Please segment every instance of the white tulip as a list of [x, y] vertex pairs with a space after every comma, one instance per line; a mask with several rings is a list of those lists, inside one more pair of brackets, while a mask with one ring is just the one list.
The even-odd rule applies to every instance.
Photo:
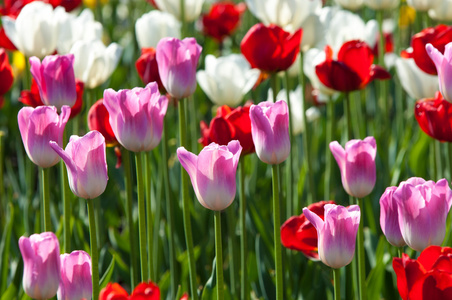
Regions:
[[[185, 15], [185, 19], [187, 22], [191, 22], [197, 19], [200, 15], [202, 7], [204, 0], [184, 0], [185, 8], [184, 13]], [[181, 19], [180, 14], [181, 14], [180, 5], [180, 0], [155, 0], [156, 3], [159, 9], [162, 11], [168, 12], [180, 20]]]
[[364, 4], [364, 0], [335, 0], [336, 3], [342, 7], [349, 10], [355, 11], [361, 8]]
[[181, 24], [173, 15], [169, 13], [157, 10], [153, 10], [143, 15], [136, 21], [135, 26], [137, 41], [140, 48], [155, 48], [160, 40], [165, 37], [171, 37], [180, 38], [180, 34]]
[[424, 98], [433, 98], [435, 94], [439, 89], [438, 76], [428, 74], [424, 72], [415, 64], [414, 59], [410, 58], [397, 58], [395, 63], [396, 67], [397, 74], [401, 84], [404, 89], [413, 99], [418, 100]]
[[122, 48], [114, 42], [107, 47], [99, 40], [93, 40], [91, 41], [77, 41], [70, 50], [70, 53], [74, 54], [74, 70], [76, 78], [84, 82], [87, 88], [94, 88], [105, 82], [115, 69], [119, 61], [122, 52]]
[[231, 54], [229, 55], [218, 58], [212, 55], [207, 55], [205, 59], [205, 70], [201, 70], [197, 72], [197, 80], [200, 86], [212, 102], [218, 105], [227, 105], [233, 107], [239, 105], [245, 95], [255, 84], [259, 77], [260, 71], [256, 69], [252, 69], [246, 59], [240, 54]]
[[431, 8], [435, 6], [441, 2], [441, 0], [407, 0], [407, 4], [412, 7], [415, 8], [416, 11], [421, 12], [425, 12], [429, 10]]
[[441, 1], [436, 1], [435, 3], [428, 12], [429, 16], [433, 19], [438, 21], [447, 22], [451, 22], [452, 20], [452, 0], [439, 0]]
[[401, 0], [365, 0], [365, 4], [369, 7], [375, 10], [387, 10], [396, 8], [399, 5], [400, 1]]

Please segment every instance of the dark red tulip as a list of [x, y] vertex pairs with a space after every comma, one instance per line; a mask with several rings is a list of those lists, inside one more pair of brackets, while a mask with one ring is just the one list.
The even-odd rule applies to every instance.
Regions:
[[13, 84], [14, 78], [11, 65], [10, 65], [6, 51], [2, 48], [0, 48], [0, 109], [3, 105], [3, 95], [6, 94]]
[[[299, 216], [294, 216], [288, 219], [281, 227], [281, 243], [287, 248], [300, 251], [308, 258], [314, 260], [319, 260], [318, 249], [317, 251], [318, 241], [317, 231], [310, 221], [307, 220], [303, 213]], [[327, 204], [335, 204], [335, 201], [321, 201], [307, 206], [308, 209], [324, 219], [324, 206]]]
[[333, 60], [333, 50], [327, 45], [325, 49], [326, 55], [326, 60], [322, 63], [316, 66], [316, 73], [320, 81], [326, 86], [332, 89], [343, 92], [348, 92], [364, 88], [368, 83], [376, 79], [390, 79], [390, 74], [380, 66], [373, 64], [374, 56], [370, 47], [365, 42], [355, 40], [344, 43], [338, 53], [337, 60]]
[[205, 146], [206, 146], [212, 142], [214, 142], [220, 145], [226, 145], [233, 140], [239, 140], [240, 144], [243, 148], [242, 151], [242, 155], [244, 155], [255, 152], [254, 144], [252, 139], [251, 130], [251, 121], [249, 116], [250, 104], [243, 107], [238, 107], [233, 109], [226, 105], [224, 105], [218, 108], [216, 117], [212, 119], [209, 128], [203, 120], [200, 125], [202, 137], [198, 141]]
[[219, 42], [222, 42], [225, 37], [230, 36], [239, 24], [241, 16], [245, 11], [246, 7], [245, 3], [241, 3], [235, 4], [229, 1], [225, 1], [223, 2], [217, 2], [212, 5], [209, 13], [202, 16], [203, 33], [213, 38]]
[[143, 282], [138, 285], [131, 294], [129, 297], [128, 293], [117, 283], [108, 283], [106, 287], [101, 291], [99, 296], [99, 300], [160, 300], [160, 291], [159, 287], [155, 284], [150, 281], [148, 282]]
[[128, 300], [128, 292], [117, 283], [108, 283], [106, 287], [102, 289], [99, 296], [99, 300]]
[[148, 83], [156, 81], [158, 85], [159, 89], [162, 94], [166, 94], [166, 91], [161, 81], [158, 69], [158, 66], [156, 58], [156, 50], [153, 48], [142, 48], [141, 51], [141, 55], [138, 59], [135, 64], [137, 71], [141, 79], [146, 86]]
[[82, 0], [47, 0], [43, 2], [46, 2], [50, 3], [55, 9], [57, 6], [61, 6], [65, 8], [66, 12], [70, 12], [80, 6], [82, 2]]
[[425, 299], [431, 300], [452, 299], [452, 248], [436, 246], [428, 246], [420, 255], [417, 260], [411, 259], [404, 253], [402, 258], [393, 258], [393, 268], [397, 276], [397, 284], [398, 290], [402, 299], [418, 300]]
[[452, 142], [452, 104], [443, 98], [440, 92], [437, 92], [435, 98], [423, 99], [416, 102], [415, 109], [415, 116], [418, 123], [422, 130], [428, 135], [433, 138], [443, 142]]
[[88, 126], [90, 130], [96, 130], [100, 132], [104, 136], [105, 140], [107, 146], [114, 146], [118, 144], [118, 142], [116, 138], [109, 122], [109, 114], [106, 108], [103, 103], [103, 99], [100, 99], [92, 105], [88, 112]]
[[259, 23], [250, 28], [250, 29], [241, 41], [241, 51], [250, 64], [252, 68], [257, 68], [266, 72], [276, 72], [288, 69], [294, 62], [298, 54], [302, 36], [302, 30], [300, 29], [292, 34], [283, 30], [282, 28], [276, 25], [272, 25], [266, 26], [261, 23]]

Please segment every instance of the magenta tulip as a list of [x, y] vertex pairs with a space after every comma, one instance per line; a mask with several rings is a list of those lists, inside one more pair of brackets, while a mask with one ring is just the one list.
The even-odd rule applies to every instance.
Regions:
[[376, 180], [376, 167], [375, 163], [376, 151], [376, 142], [374, 137], [367, 137], [363, 140], [351, 140], [346, 143], [345, 149], [336, 141], [331, 142], [329, 146], [331, 151], [339, 166], [341, 173], [342, 184], [346, 192], [353, 197], [362, 198], [370, 194], [374, 187]]
[[86, 199], [92, 199], [97, 197], [103, 193], [106, 187], [108, 179], [106, 157], [106, 146], [104, 137], [97, 131], [91, 131], [82, 137], [72, 135], [64, 151], [55, 141], [49, 142], [52, 148], [64, 161], [68, 170], [69, 185], [73, 193], [78, 197]]
[[44, 104], [55, 106], [59, 110], [64, 105], [71, 107], [75, 104], [77, 97], [76, 88], [76, 84], [73, 65], [74, 59], [73, 54], [67, 54], [65, 55], [51, 55], [47, 56], [41, 61], [36, 57], [32, 57], [29, 59], [31, 67], [30, 70], [38, 86], [41, 98]]
[[177, 99], [181, 99], [190, 96], [195, 92], [196, 86], [196, 70], [201, 52], [202, 48], [196, 41], [194, 38], [186, 38], [182, 40], [175, 38], [164, 38], [159, 41], [156, 50], [156, 56], [160, 77], [164, 87], [171, 96]]
[[52, 140], [57, 142], [60, 147], [63, 143], [63, 134], [65, 126], [69, 118], [71, 110], [68, 106], [63, 106], [59, 116], [56, 108], [52, 106], [41, 106], [36, 108], [28, 107], [23, 107], [18, 114], [18, 124], [23, 143], [27, 154], [31, 161], [42, 168], [47, 168], [56, 164], [61, 158], [50, 148], [49, 143]]
[[155, 148], [159, 143], [161, 139], [163, 127], [163, 120], [167, 110], [168, 102], [167, 97], [160, 95], [157, 83], [153, 82], [148, 84], [145, 88], [135, 88], [131, 90], [121, 90], [117, 92], [112, 89], [108, 89], [104, 91], [104, 104], [109, 114], [109, 121], [113, 131], [119, 143], [127, 149], [134, 152], [149, 151]]
[[452, 102], [452, 42], [445, 45], [444, 55], [431, 44], [426, 44], [426, 50], [428, 54], [434, 63], [436, 67], [438, 75], [439, 84], [439, 88], [442, 95], [447, 101]]
[[233, 202], [236, 192], [236, 172], [242, 148], [238, 140], [230, 141], [227, 146], [221, 146], [215, 143], [212, 143], [202, 149], [198, 156], [188, 151], [183, 147], [177, 148], [177, 156], [182, 165], [189, 175], [196, 195], [201, 205], [211, 210], [219, 211], [227, 208]]
[[383, 194], [380, 199], [380, 224], [381, 228], [389, 243], [396, 247], [402, 247], [406, 245], [405, 241], [400, 230], [398, 215], [398, 208], [397, 203], [393, 196], [394, 192], [396, 191], [397, 187], [392, 186], [387, 188]]
[[304, 207], [303, 213], [308, 220], [313, 224], [317, 231], [318, 237], [318, 250], [321, 261], [332, 268], [337, 269], [348, 265], [352, 260], [354, 255], [356, 238], [360, 220], [360, 209], [358, 205], [352, 205], [347, 208], [339, 205], [331, 204], [324, 205], [324, 220], [316, 214]]
[[23, 287], [26, 294], [32, 298], [37, 299], [49, 299], [55, 296], [57, 292], [60, 280], [60, 256], [59, 243], [57, 238], [53, 232], [44, 232], [40, 234], [32, 234], [29, 238], [21, 236], [19, 240], [19, 246], [24, 263], [23, 280]]
[[269, 102], [262, 102], [257, 105], [252, 105], [250, 109], [251, 129], [253, 142], [254, 142], [256, 153], [260, 160], [268, 164], [278, 164], [286, 160], [290, 152], [289, 119], [287, 103], [282, 100], [280, 100], [275, 103]]
[[424, 179], [413, 177], [401, 183], [395, 191], [393, 195], [397, 203], [398, 209], [398, 220], [403, 238], [408, 246], [417, 251], [422, 251], [430, 245], [441, 245], [445, 237], [446, 223], [446, 219], [452, 203], [452, 192], [446, 179], [441, 179], [436, 183], [432, 181], [425, 181]]
[[60, 254], [61, 264], [61, 279], [57, 294], [58, 300], [77, 300], [84, 299], [89, 300], [92, 296], [92, 285], [91, 262], [91, 257], [84, 251], [78, 250], [80, 251], [74, 251], [69, 254]]

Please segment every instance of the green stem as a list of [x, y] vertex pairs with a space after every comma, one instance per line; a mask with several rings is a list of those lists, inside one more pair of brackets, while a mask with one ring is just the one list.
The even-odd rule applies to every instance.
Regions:
[[139, 223], [139, 239], [141, 271], [141, 281], [146, 281], [148, 278], [148, 271], [147, 254], [146, 250], [147, 246], [146, 241], [146, 216], [144, 191], [143, 180], [143, 172], [142, 168], [143, 164], [142, 153], [138, 151], [135, 155], [137, 182], [138, 205], [138, 209], [139, 217], [138, 215]]
[[353, 135], [352, 133], [352, 129], [351, 125], [352, 125], [351, 115], [350, 108], [350, 104], [349, 93], [347, 92], [345, 92], [343, 102], [344, 100], [344, 112], [346, 120], [346, 135], [347, 133], [346, 139], [347, 141], [352, 139]]
[[224, 294], [223, 271], [223, 265], [222, 248], [221, 225], [221, 211], [215, 211], [214, 219], [215, 227], [215, 242], [216, 264], [217, 287], [217, 300], [224, 300]]
[[52, 231], [51, 225], [50, 206], [50, 201], [49, 180], [49, 168], [41, 168], [42, 180], [43, 208], [44, 232], [45, 231]]
[[4, 131], [0, 131], [0, 227], [5, 228], [3, 227], [6, 223], [5, 218], [5, 213], [7, 202], [4, 203], [3, 200], [4, 198], [6, 201], [6, 198], [4, 186], [4, 160], [3, 158], [4, 154], [3, 145], [3, 141]]
[[276, 299], [279, 300], [283, 299], [283, 290], [282, 257], [281, 249], [280, 226], [280, 210], [279, 187], [279, 180], [278, 171], [279, 165], [272, 165], [272, 178], [273, 200], [273, 210], [274, 232], [274, 243], [275, 259], [276, 281]]
[[403, 245], [402, 247], [398, 247], [397, 249], [398, 253], [398, 257], [401, 258], [402, 258], [403, 254]]
[[435, 151], [435, 155], [437, 168], [437, 172], [435, 175], [437, 180], [444, 177], [443, 174], [443, 162], [441, 152], [441, 142], [435, 139], [434, 141], [433, 139]]
[[71, 199], [70, 188], [68, 182], [67, 171], [64, 163], [61, 159], [60, 164], [60, 178], [62, 190], [63, 206], [64, 215], [63, 222], [64, 247], [63, 249], [64, 253], [70, 253], [71, 247], [71, 232], [70, 228], [71, 212], [71, 205], [70, 201]]
[[452, 175], [452, 143], [450, 142], [448, 142], [447, 145], [448, 149], [447, 147], [449, 162], [449, 177], [451, 177]]
[[179, 0], [180, 9], [180, 13], [181, 29], [181, 38], [182, 40], [185, 36], [186, 32], [185, 33], [186, 29], [187, 23], [186, 25], [185, 10], [185, 0]]
[[228, 248], [230, 259], [229, 267], [230, 281], [230, 288], [231, 294], [234, 298], [236, 295], [236, 251], [237, 247], [236, 246], [235, 236], [236, 220], [235, 214], [236, 214], [233, 203], [226, 212], [227, 223], [228, 229]]
[[93, 199], [87, 199], [87, 203], [89, 219], [90, 242], [91, 250], [92, 277], [92, 289], [93, 295], [92, 299], [97, 300], [99, 296], [99, 280], [98, 257], [98, 248], [97, 241], [96, 226], [94, 206]]
[[333, 269], [334, 290], [334, 298], [335, 300], [339, 300], [341, 299], [340, 284], [340, 269]]
[[246, 158], [242, 157], [239, 164], [239, 180], [240, 184], [239, 189], [240, 211], [240, 221], [241, 235], [240, 239], [241, 253], [241, 295], [240, 299], [245, 300], [249, 299], [247, 292], [248, 281], [247, 274], [247, 259], [246, 224], [246, 207], [245, 184], [245, 159]]
[[[363, 225], [365, 219], [361, 218], [359, 225], [357, 237], [357, 241], [358, 263], [358, 273], [359, 291], [360, 299], [367, 299], [366, 286], [365, 260], [364, 245], [364, 238]], [[363, 210], [362, 199], [357, 198], [356, 201], [360, 207], [361, 211], [361, 216], [363, 216]]]
[[149, 277], [145, 280], [149, 280], [153, 279], [155, 282], [156, 278], [154, 273], [153, 258], [153, 223], [151, 201], [152, 203], [151, 194], [151, 159], [150, 155], [153, 153], [148, 152], [144, 153], [143, 152], [145, 164], [145, 182], [146, 204], [146, 212], [147, 238], [148, 260], [148, 267]]
[[363, 139], [365, 136], [365, 126], [363, 121], [363, 117], [361, 103], [360, 92], [355, 92], [354, 95], [354, 110], [353, 114], [355, 117], [355, 121], [357, 122], [354, 122], [355, 127], [354, 128], [354, 132], [355, 136], [356, 136]]
[[[198, 298], [196, 283], [196, 274], [192, 232], [191, 222], [190, 215], [190, 205], [188, 191], [188, 182], [189, 180], [188, 175], [182, 167], [181, 169], [182, 194], [183, 214], [184, 230], [186, 241], [189, 269], [190, 279], [191, 295], [193, 300], [197, 300]], [[178, 104], [179, 112], [179, 130], [180, 144], [183, 148], [187, 146], [186, 131], [185, 106], [185, 99], [180, 99]]]
[[285, 71], [284, 73], [286, 93], [287, 102], [289, 114], [289, 128], [290, 146], [291, 148], [289, 154], [288, 160], [286, 161], [287, 175], [287, 186], [286, 209], [286, 218], [289, 218], [293, 213], [294, 189], [293, 168], [294, 163], [293, 160], [293, 156], [295, 145], [293, 131], [293, 124], [292, 111], [290, 97], [290, 88], [288, 71]]
[[332, 155], [329, 147], [329, 143], [333, 140], [333, 132], [335, 123], [334, 118], [334, 103], [332, 98], [330, 95], [328, 102], [326, 103], [327, 109], [326, 124], [326, 156], [325, 179], [325, 187], [324, 198], [328, 200], [330, 197], [331, 181], [332, 159]]

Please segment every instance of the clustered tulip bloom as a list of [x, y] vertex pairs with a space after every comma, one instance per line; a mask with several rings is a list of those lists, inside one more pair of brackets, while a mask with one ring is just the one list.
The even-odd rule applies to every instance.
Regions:
[[233, 2], [228, 1], [219, 2], [213, 3], [210, 9], [209, 13], [202, 16], [202, 27], [203, 33], [213, 38], [219, 42], [223, 41], [225, 37], [230, 36], [234, 30], [238, 27], [240, 21], [241, 15], [246, 11], [246, 5], [243, 3], [234, 4]]
[[374, 137], [367, 137], [363, 140], [351, 140], [346, 143], [345, 150], [336, 140], [330, 143], [330, 149], [340, 168], [342, 184], [347, 193], [353, 197], [362, 198], [370, 194], [374, 187], [376, 180], [376, 167], [375, 163], [376, 151], [376, 142]]
[[97, 100], [91, 107], [88, 112], [88, 126], [90, 131], [96, 130], [100, 132], [104, 136], [107, 147], [114, 146], [118, 144], [118, 142], [109, 121], [109, 113], [104, 104], [102, 99]]
[[360, 209], [358, 205], [352, 205], [347, 208], [339, 205], [331, 204], [324, 205], [324, 221], [320, 216], [306, 208], [303, 209], [304, 215], [313, 225], [316, 228], [318, 236], [318, 252], [321, 261], [330, 267], [336, 269], [346, 266], [352, 261], [354, 255], [356, 238], [360, 220]]
[[164, 87], [160, 78], [156, 56], [156, 50], [153, 48], [142, 48], [140, 57], [136, 60], [135, 66], [139, 76], [145, 85], [151, 82], [157, 82], [159, 89], [163, 95], [167, 93]]
[[108, 283], [106, 287], [102, 289], [99, 296], [99, 300], [145, 300], [160, 300], [160, 290], [158, 286], [151, 281], [147, 282], [143, 282], [136, 286], [130, 296], [125, 289], [121, 287], [118, 283]]
[[[306, 217], [303, 212], [300, 216], [294, 216], [289, 218], [281, 227], [281, 243], [287, 248], [300, 251], [308, 258], [314, 260], [319, 260], [318, 248], [318, 238], [317, 231], [310, 221]], [[317, 215], [324, 221], [324, 208], [326, 204], [335, 204], [335, 201], [320, 201], [312, 204], [307, 207], [308, 210]]]
[[434, 98], [417, 100], [415, 107], [415, 117], [421, 129], [428, 135], [433, 138], [442, 142], [452, 142], [452, 103], [444, 99], [439, 91]]
[[430, 246], [421, 252], [417, 259], [412, 259], [404, 252], [402, 258], [393, 258], [393, 268], [397, 276], [397, 287], [400, 295], [403, 300], [414, 299], [423, 299], [440, 300], [452, 298], [452, 248], [435, 246]]
[[437, 49], [431, 44], [426, 44], [426, 50], [429, 56], [434, 63], [437, 70], [439, 82], [439, 88], [441, 93], [444, 98], [450, 102], [452, 102], [452, 41], [445, 46], [444, 55]]
[[[157, 44], [162, 38], [169, 37], [180, 38], [180, 31], [181, 25], [180, 21], [176, 19], [173, 15], [169, 13], [156, 10], [152, 10], [138, 18], [135, 24], [136, 37], [138, 44], [141, 49], [146, 48], [156, 48]], [[148, 33], [152, 32], [152, 34]]]
[[57, 294], [58, 300], [70, 300], [91, 299], [92, 295], [92, 281], [91, 258], [89, 254], [82, 250], [74, 251], [69, 254], [60, 254], [61, 264], [61, 277]]
[[383, 194], [380, 199], [380, 225], [383, 233], [390, 244], [396, 247], [402, 247], [406, 245], [401, 232], [400, 229], [398, 214], [398, 208], [397, 203], [393, 195], [397, 188], [398, 187], [392, 186], [387, 188]]
[[3, 95], [6, 94], [13, 84], [14, 78], [11, 65], [9, 63], [8, 56], [6, 52], [3, 48], [0, 48], [0, 108], [2, 107], [3, 99]]
[[198, 156], [188, 151], [183, 147], [177, 148], [177, 156], [182, 165], [189, 175], [196, 195], [201, 205], [211, 210], [218, 211], [224, 210], [233, 202], [236, 192], [236, 172], [242, 148], [239, 142], [236, 140], [229, 142], [227, 146], [223, 146], [213, 143], [203, 148]]

